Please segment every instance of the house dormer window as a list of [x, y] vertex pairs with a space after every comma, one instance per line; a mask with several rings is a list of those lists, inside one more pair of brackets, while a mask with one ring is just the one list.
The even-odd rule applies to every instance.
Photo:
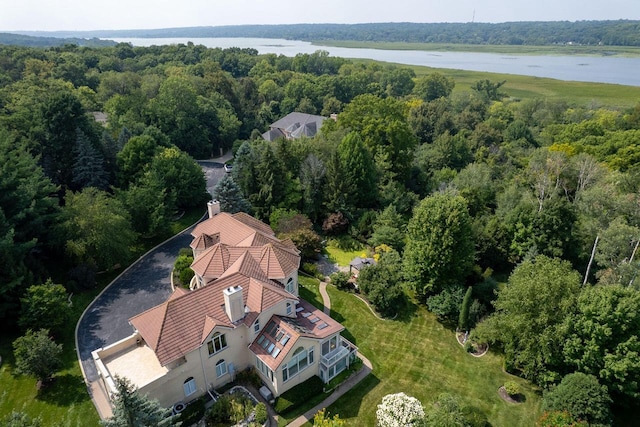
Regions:
[[260, 323], [259, 318], [257, 318], [254, 323], [253, 328], [254, 326], [254, 333], [258, 333], [260, 330]]
[[208, 352], [210, 356], [221, 351], [227, 347], [227, 342], [225, 334], [215, 333], [211, 340], [207, 342]]
[[287, 282], [285, 287], [286, 291], [293, 294], [295, 289], [294, 288], [294, 283], [293, 278], [289, 278]]
[[286, 313], [287, 315], [291, 315], [292, 311], [292, 307], [293, 307], [291, 303], [289, 302], [287, 302], [286, 305]]

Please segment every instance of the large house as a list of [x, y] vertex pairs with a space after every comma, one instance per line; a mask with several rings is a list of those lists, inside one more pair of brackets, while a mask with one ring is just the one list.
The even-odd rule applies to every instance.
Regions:
[[297, 139], [303, 137], [314, 137], [320, 129], [326, 117], [298, 112], [293, 112], [270, 125], [270, 129], [261, 136], [268, 141], [273, 141], [280, 138], [293, 139]]
[[192, 233], [193, 269], [196, 273], [189, 290], [177, 287], [165, 302], [133, 317], [129, 321], [133, 328], [131, 336], [92, 353], [104, 386], [111, 397], [115, 391], [114, 376], [126, 377], [141, 391], [168, 407], [194, 399], [233, 380], [237, 372], [253, 367], [274, 397], [315, 375], [327, 382], [348, 367], [358, 349], [339, 335], [344, 328], [337, 322], [298, 296], [298, 269], [301, 257], [291, 240], [278, 240], [269, 226], [246, 214], [219, 213], [217, 205], [210, 203], [210, 218], [198, 225]]

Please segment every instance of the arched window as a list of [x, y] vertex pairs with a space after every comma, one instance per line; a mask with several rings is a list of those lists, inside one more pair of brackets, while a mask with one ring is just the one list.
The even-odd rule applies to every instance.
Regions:
[[289, 315], [292, 313], [292, 304], [288, 302], [286, 304], [286, 314]]
[[220, 359], [216, 364], [216, 375], [218, 378], [226, 374], [227, 374], [227, 368], [226, 363], [224, 359]]
[[193, 377], [189, 377], [188, 379], [184, 381], [183, 385], [185, 396], [189, 396], [194, 393], [195, 393], [196, 389], [196, 385], [195, 380]]

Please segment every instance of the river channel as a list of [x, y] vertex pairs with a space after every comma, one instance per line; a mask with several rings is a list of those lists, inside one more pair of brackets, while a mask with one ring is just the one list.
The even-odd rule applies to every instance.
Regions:
[[326, 50], [333, 56], [348, 58], [359, 58], [410, 65], [415, 65], [439, 68], [490, 72], [553, 78], [558, 80], [608, 83], [635, 86], [640, 86], [640, 58], [634, 57], [603, 56], [519, 55], [464, 52], [440, 52], [331, 47], [313, 45], [309, 42], [279, 39], [243, 38], [119, 38], [114, 40], [120, 42], [128, 42], [135, 46], [144, 46], [174, 44], [191, 42], [213, 48], [217, 47], [224, 48], [235, 47], [256, 49], [260, 54], [271, 53], [288, 56], [294, 56], [299, 53], [312, 53], [318, 50]]

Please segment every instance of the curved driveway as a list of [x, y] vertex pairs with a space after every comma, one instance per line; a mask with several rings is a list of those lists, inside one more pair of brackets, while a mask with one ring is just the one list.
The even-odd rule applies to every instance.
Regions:
[[[116, 278], [90, 305], [83, 314], [77, 325], [77, 350], [85, 377], [88, 382], [96, 381], [98, 377], [91, 355], [92, 351], [114, 343], [132, 334], [133, 328], [128, 322], [129, 318], [165, 301], [171, 293], [170, 276], [175, 260], [180, 249], [190, 245], [192, 238], [190, 234], [192, 227], [186, 230], [148, 252]], [[210, 161], [199, 162], [205, 172], [209, 193], [215, 184], [224, 174], [221, 163]]]

